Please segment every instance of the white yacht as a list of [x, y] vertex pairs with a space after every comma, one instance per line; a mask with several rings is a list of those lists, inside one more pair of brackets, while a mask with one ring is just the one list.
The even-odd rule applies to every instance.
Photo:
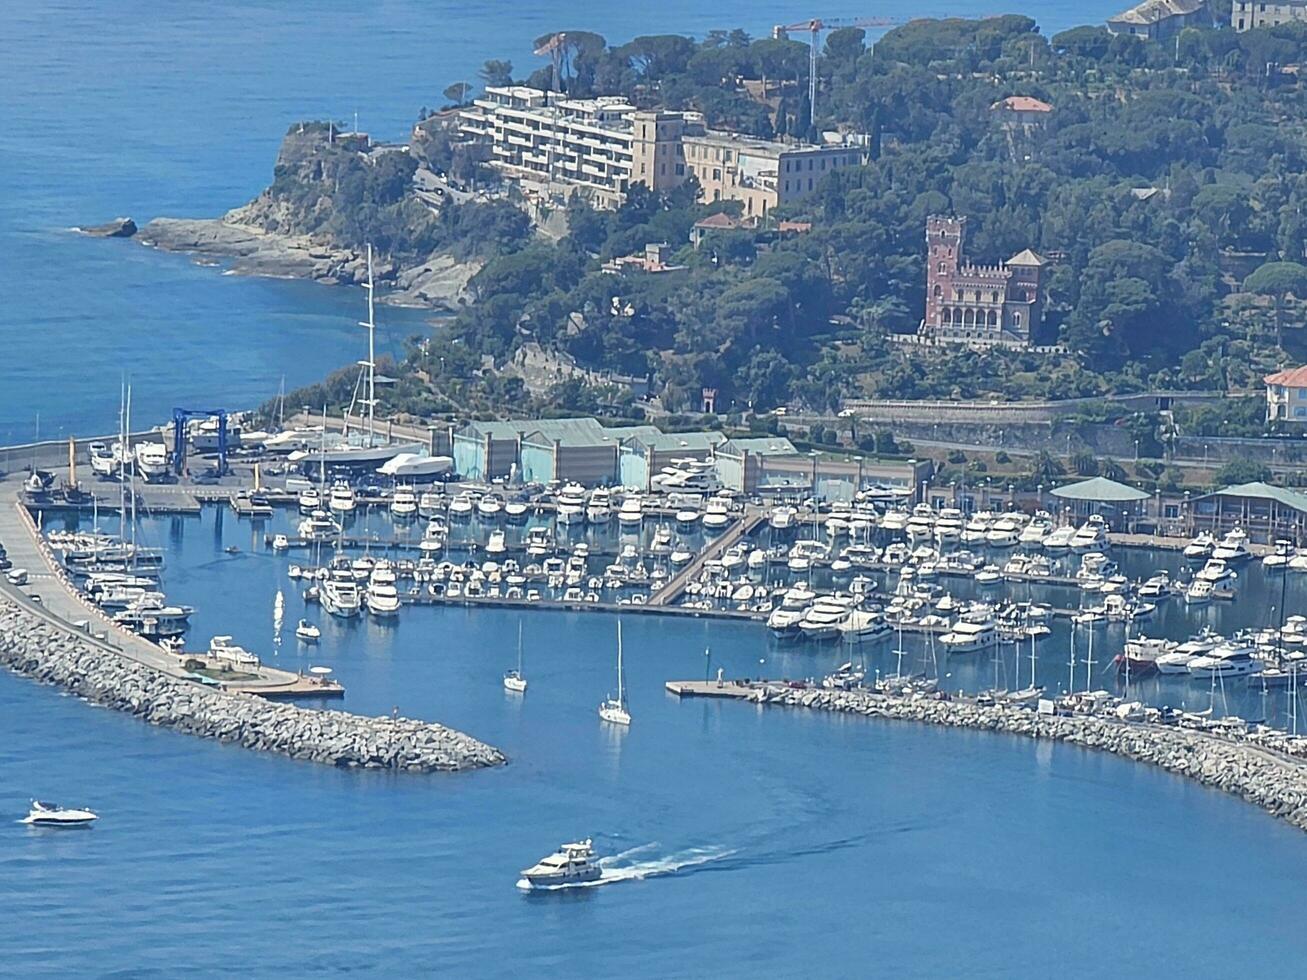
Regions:
[[788, 639], [800, 636], [799, 627], [804, 617], [804, 608], [787, 608], [782, 604], [770, 612], [767, 621], [767, 627], [777, 639]]
[[1211, 602], [1214, 598], [1215, 586], [1212, 581], [1196, 577], [1186, 588], [1184, 594], [1185, 605], [1199, 605]]
[[582, 841], [562, 844], [556, 852], [521, 872], [522, 877], [518, 882], [518, 887], [524, 889], [562, 887], [596, 881], [602, 877], [602, 870], [594, 857], [592, 842], [589, 838]]
[[907, 510], [900, 507], [887, 509], [880, 520], [880, 527], [891, 534], [903, 532], [906, 528], [910, 516]]
[[503, 530], [495, 529], [489, 536], [486, 546], [486, 554], [498, 556], [506, 553], [506, 536]]
[[935, 523], [935, 513], [928, 503], [919, 503], [914, 507], [905, 527], [908, 538], [914, 542], [924, 540], [932, 537]]
[[426, 490], [420, 496], [418, 502], [418, 514], [425, 518], [430, 518], [441, 514], [444, 508], [443, 495], [433, 490]]
[[651, 489], [656, 493], [694, 493], [705, 495], [714, 493], [721, 489], [722, 484], [716, 473], [716, 462], [711, 459], [702, 460], [694, 457], [670, 459], [670, 465], [664, 468], [650, 479]]
[[559, 490], [556, 496], [556, 512], [557, 522], [561, 525], [583, 524], [586, 520], [586, 507], [585, 488], [578, 483], [568, 483]]
[[1062, 553], [1069, 550], [1077, 532], [1076, 528], [1069, 523], [1050, 530], [1043, 539], [1042, 544], [1045, 551], [1052, 554]]
[[331, 615], [343, 618], [351, 618], [360, 614], [362, 603], [359, 587], [351, 572], [344, 568], [335, 568], [319, 586], [319, 600], [323, 609]]
[[1205, 565], [1195, 575], [1196, 580], [1206, 581], [1216, 585], [1227, 583], [1238, 576], [1223, 558], [1213, 557], [1207, 561]]
[[1021, 531], [1018, 536], [1018, 544], [1032, 546], [1040, 546], [1053, 528], [1053, 521], [1051, 515], [1046, 511], [1038, 511], [1027, 525]]
[[370, 574], [366, 591], [366, 604], [370, 613], [379, 617], [387, 617], [397, 615], [401, 605], [396, 582], [396, 575], [393, 568], [385, 564], [377, 564]]
[[1172, 593], [1172, 583], [1169, 573], [1164, 570], [1155, 574], [1141, 584], [1138, 590], [1138, 594], [1141, 598], [1152, 599], [1162, 599], [1169, 598]]
[[959, 540], [964, 526], [964, 519], [961, 510], [949, 507], [941, 509], [934, 526], [934, 538], [941, 545]]
[[405, 486], [397, 486], [390, 502], [390, 511], [393, 518], [401, 520], [407, 520], [415, 518], [418, 512], [418, 499], [413, 489]]
[[1196, 656], [1188, 662], [1187, 669], [1192, 677], [1205, 679], [1244, 676], [1259, 673], [1263, 668], [1263, 662], [1255, 656], [1256, 648], [1252, 643], [1232, 641], [1219, 644], [1207, 654]]
[[999, 638], [997, 625], [990, 619], [975, 621], [963, 618], [957, 621], [950, 630], [941, 636], [940, 641], [947, 652], [954, 653], [971, 653], [988, 649], [997, 644]]
[[345, 514], [353, 512], [356, 508], [357, 504], [356, 494], [350, 485], [344, 481], [337, 481], [331, 488], [328, 498], [329, 509], [338, 513]]
[[1241, 528], [1235, 528], [1224, 536], [1213, 548], [1212, 557], [1229, 562], [1242, 561], [1251, 557], [1251, 553], [1247, 546], [1248, 536]]
[[624, 527], [638, 527], [643, 521], [643, 501], [638, 493], [627, 493], [624, 498], [618, 513], [618, 523]]
[[1292, 541], [1285, 539], [1278, 539], [1275, 543], [1275, 548], [1274, 552], [1263, 557], [1262, 562], [1263, 568], [1270, 572], [1285, 571], [1298, 553]]
[[319, 627], [305, 619], [301, 619], [298, 623], [295, 632], [296, 638], [301, 641], [307, 643], [315, 643], [321, 638], [321, 631]]
[[160, 442], [142, 442], [135, 446], [136, 463], [138, 472], [148, 481], [152, 478], [157, 478], [167, 475], [169, 471], [169, 456], [166, 446]]
[[315, 510], [306, 518], [298, 523], [297, 530], [299, 537], [312, 542], [334, 540], [341, 532], [341, 525], [333, 519], [326, 510]]
[[891, 628], [879, 612], [858, 608], [854, 608], [848, 611], [847, 617], [836, 626], [842, 637], [853, 639], [875, 638], [890, 632]]
[[521, 523], [526, 520], [528, 509], [527, 504], [521, 500], [507, 500], [504, 505], [504, 513], [507, 520], [513, 523]]
[[309, 487], [304, 489], [298, 494], [297, 501], [298, 507], [301, 513], [308, 514], [323, 507], [322, 495], [316, 487]]
[[259, 666], [260, 660], [258, 656], [241, 646], [233, 642], [233, 637], [229, 635], [219, 635], [211, 638], [208, 652], [210, 656], [234, 667], [239, 667], [251, 668]]
[[[117, 473], [120, 467], [119, 454], [111, 450], [102, 442], [95, 442], [89, 446], [89, 459], [92, 472], [96, 477], [103, 478], [110, 477]], [[115, 443], [115, 449], [119, 448]]]
[[602, 721], [621, 726], [630, 726], [631, 718], [625, 696], [623, 669], [621, 624], [619, 619], [617, 626], [617, 696], [605, 699], [600, 705], [598, 713]]
[[1205, 530], [1192, 540], [1183, 550], [1183, 555], [1186, 559], [1194, 561], [1203, 560], [1211, 557], [1216, 544], [1214, 536]]
[[384, 462], [377, 471], [380, 475], [396, 479], [403, 479], [422, 482], [449, 472], [453, 467], [453, 459], [448, 456], [434, 456], [424, 452], [400, 452]]
[[804, 639], [812, 641], [822, 641], [836, 638], [839, 634], [839, 626], [848, 619], [853, 602], [851, 599], [829, 596], [825, 596], [817, 599], [808, 609], [798, 625], [799, 633]]
[[195, 608], [185, 605], [167, 605], [162, 593], [146, 593], [113, 616], [114, 623], [130, 630], [147, 639], [154, 640], [179, 637], [189, 629], [189, 619]]
[[786, 531], [793, 528], [797, 515], [797, 510], [793, 507], [786, 505], [781, 505], [773, 508], [769, 516], [769, 527], [775, 531]]
[[29, 815], [20, 822], [31, 826], [52, 827], [83, 827], [89, 825], [99, 818], [97, 813], [86, 809], [65, 808], [56, 804], [32, 800]]
[[719, 530], [727, 526], [731, 520], [729, 501], [721, 497], [712, 497], [707, 502], [701, 519], [703, 527], [710, 530]]
[[1002, 515], [995, 521], [986, 534], [986, 544], [995, 548], [1006, 548], [1015, 546], [1018, 542], [1022, 528], [1020, 515], [1012, 513], [1007, 513]]
[[987, 511], [981, 511], [972, 515], [964, 527], [960, 535], [960, 541], [964, 544], [984, 544], [993, 523], [994, 517], [992, 513]]
[[1213, 633], [1206, 631], [1182, 643], [1173, 650], [1158, 656], [1155, 661], [1158, 672], [1165, 674], [1188, 674], [1188, 665], [1194, 658], [1208, 654], [1222, 641], [1221, 637]]
[[1109, 546], [1107, 524], [1100, 515], [1091, 515], [1076, 531], [1070, 543], [1071, 549], [1077, 551], [1097, 551]]
[[605, 488], [597, 488], [591, 494], [585, 510], [585, 519], [587, 523], [602, 526], [606, 525], [611, 521], [612, 515], [610, 492]]

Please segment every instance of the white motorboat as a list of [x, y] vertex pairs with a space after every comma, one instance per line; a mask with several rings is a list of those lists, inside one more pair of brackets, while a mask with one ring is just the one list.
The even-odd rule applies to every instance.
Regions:
[[465, 491], [455, 496], [448, 505], [448, 513], [451, 520], [464, 520], [470, 518], [475, 508], [471, 494]]
[[193, 607], [185, 605], [171, 605], [166, 603], [161, 593], [147, 593], [113, 616], [114, 623], [130, 630], [147, 639], [155, 640], [182, 636], [189, 627], [189, 617], [194, 611]]
[[713, 497], [708, 500], [701, 519], [703, 527], [710, 530], [719, 530], [727, 526], [731, 520], [729, 501], [721, 497]]
[[390, 511], [393, 518], [400, 520], [409, 520], [415, 518], [418, 512], [418, 499], [413, 489], [406, 486], [397, 486], [390, 502]]
[[380, 475], [398, 480], [410, 480], [420, 482], [429, 482], [436, 477], [449, 473], [453, 467], [453, 459], [448, 456], [433, 455], [423, 452], [400, 452], [383, 462], [377, 471]]
[[528, 510], [527, 504], [520, 500], [509, 500], [504, 503], [504, 513], [507, 520], [513, 523], [521, 523], [525, 521]]
[[322, 507], [322, 496], [316, 487], [308, 487], [299, 493], [297, 499], [298, 509], [305, 514], [309, 514]]
[[1206, 560], [1211, 557], [1216, 544], [1215, 538], [1209, 532], [1203, 531], [1183, 549], [1183, 557], [1192, 561]]
[[1203, 679], [1245, 676], [1258, 673], [1264, 668], [1263, 662], [1255, 656], [1256, 648], [1253, 644], [1241, 641], [1233, 641], [1219, 644], [1207, 654], [1196, 656], [1188, 662], [1187, 669], [1192, 677]]
[[444, 506], [443, 495], [433, 490], [426, 490], [420, 496], [418, 502], [418, 512], [420, 516], [429, 519], [442, 513]]
[[905, 531], [910, 541], [916, 542], [931, 538], [933, 534], [936, 517], [934, 511], [928, 503], [920, 503], [915, 505], [905, 525]]
[[503, 512], [503, 498], [496, 493], [487, 493], [480, 497], [476, 504], [477, 516], [484, 521], [495, 520]]
[[972, 515], [964, 527], [960, 535], [960, 541], [964, 544], [984, 544], [994, 521], [994, 515], [987, 511], [981, 511]]
[[1195, 578], [1186, 588], [1184, 594], [1185, 605], [1199, 605], [1211, 602], [1214, 598], [1215, 586], [1213, 582], [1205, 579]]
[[249, 668], [258, 667], [261, 659], [255, 654], [233, 642], [233, 637], [229, 635], [219, 635], [211, 638], [208, 651], [210, 656], [231, 666]]
[[374, 571], [366, 589], [366, 604], [371, 615], [382, 617], [393, 617], [400, 611], [401, 603], [393, 573], [386, 576], [378, 576], [379, 569]]
[[954, 508], [942, 508], [934, 525], [934, 538], [941, 545], [959, 540], [964, 526], [964, 519], [961, 510]]
[[1170, 651], [1157, 656], [1155, 661], [1158, 672], [1165, 674], [1187, 674], [1190, 661], [1197, 657], [1208, 654], [1222, 641], [1222, 637], [1207, 631], [1191, 638]]
[[586, 509], [585, 488], [579, 484], [573, 483], [568, 483], [561, 488], [555, 496], [556, 516], [558, 524], [563, 525], [583, 524], [586, 520]]
[[1293, 542], [1285, 539], [1280, 539], [1275, 542], [1275, 551], [1271, 554], [1264, 556], [1262, 560], [1263, 567], [1269, 572], [1277, 572], [1287, 570], [1291, 562], [1297, 556], [1297, 550], [1294, 546]]
[[1216, 585], [1229, 582], [1238, 576], [1223, 558], [1213, 557], [1207, 561], [1205, 565], [1195, 575], [1196, 580], [1206, 581]]
[[621, 623], [619, 619], [617, 626], [617, 697], [609, 697], [602, 702], [598, 711], [599, 716], [603, 721], [620, 726], [630, 726], [631, 718], [625, 696], [623, 668]]
[[1109, 546], [1107, 525], [1104, 519], [1098, 515], [1091, 515], [1076, 531], [1070, 543], [1071, 549], [1075, 551], [1097, 551]]
[[485, 551], [489, 555], [503, 555], [506, 551], [506, 537], [504, 531], [497, 529], [492, 531], [488, 538]]
[[770, 528], [775, 531], [785, 531], [790, 529], [794, 526], [798, 511], [793, 507], [785, 505], [773, 507], [768, 519]]
[[1148, 578], [1138, 589], [1138, 594], [1141, 598], [1152, 599], [1166, 599], [1172, 595], [1172, 584], [1169, 572], [1161, 571]]
[[[120, 462], [119, 453], [109, 449], [103, 442], [94, 442], [89, 447], [89, 461], [93, 475], [99, 478], [106, 478], [114, 475], [120, 470]], [[115, 449], [119, 448], [116, 444]]]
[[315, 643], [321, 638], [321, 631], [319, 627], [304, 619], [300, 619], [295, 631], [296, 638], [301, 641], [307, 643]]
[[1040, 546], [1053, 528], [1053, 518], [1047, 511], [1038, 511], [1027, 525], [1020, 532], [1018, 536], [1018, 544], [1032, 546]]
[[795, 638], [800, 635], [799, 626], [804, 617], [804, 610], [800, 608], [787, 608], [783, 605], [772, 610], [767, 619], [767, 627], [777, 639], [786, 639]]
[[1246, 560], [1252, 556], [1247, 544], [1249, 535], [1240, 528], [1235, 528], [1225, 535], [1213, 548], [1212, 557], [1228, 562], [1236, 562]]
[[669, 556], [670, 563], [675, 566], [681, 566], [689, 563], [694, 558], [694, 553], [687, 547], [683, 544], [679, 544], [674, 547]]
[[169, 456], [165, 444], [158, 442], [141, 442], [134, 446], [137, 470], [147, 481], [167, 475], [169, 471]]
[[328, 505], [331, 510], [343, 514], [347, 514], [356, 510], [357, 502], [356, 494], [350, 485], [344, 481], [337, 481], [331, 488], [328, 497]]
[[945, 633], [940, 638], [940, 642], [949, 653], [973, 653], [990, 648], [997, 644], [999, 637], [997, 626], [992, 619], [974, 620], [964, 618], [959, 620]]
[[347, 568], [333, 568], [327, 579], [322, 582], [319, 588], [319, 600], [322, 607], [328, 614], [341, 618], [350, 618], [360, 615], [362, 606], [362, 599], [358, 585], [352, 573]]
[[879, 612], [858, 608], [854, 608], [848, 611], [847, 617], [837, 624], [837, 629], [842, 636], [846, 638], [866, 639], [878, 637], [890, 632], [891, 628]]
[[985, 541], [990, 547], [999, 548], [1013, 547], [1018, 543], [1021, 530], [1020, 515], [1012, 514], [1004, 514], [995, 521], [986, 534]]
[[65, 808], [55, 804], [32, 799], [29, 815], [20, 822], [31, 826], [50, 827], [86, 827], [98, 819], [98, 814], [87, 809]]
[[290, 545], [288, 536], [283, 533], [276, 533], [273, 538], [271, 545], [274, 551], [285, 551], [289, 549]]
[[297, 529], [299, 536], [311, 542], [317, 542], [334, 540], [342, 531], [341, 525], [333, 519], [327, 511], [321, 510], [315, 510], [310, 516], [299, 522]]
[[1076, 535], [1077, 531], [1073, 525], [1067, 524], [1050, 530], [1044, 538], [1042, 544], [1045, 551], [1053, 554], [1065, 552], [1070, 549], [1072, 542]]
[[839, 634], [839, 625], [848, 619], [853, 603], [853, 599], [830, 596], [824, 596], [816, 600], [804, 614], [798, 625], [799, 634], [807, 641], [822, 641], [836, 638]]
[[593, 853], [592, 841], [588, 838], [582, 841], [562, 844], [556, 852], [521, 872], [518, 887], [525, 890], [536, 888], [557, 888], [597, 881], [602, 877], [602, 870]]
[[624, 498], [618, 512], [618, 522], [624, 527], [634, 527], [642, 524], [644, 503], [642, 498], [636, 493], [628, 493]]
[[585, 511], [585, 519], [587, 523], [599, 526], [606, 526], [612, 520], [611, 493], [605, 488], [598, 488], [591, 492]]

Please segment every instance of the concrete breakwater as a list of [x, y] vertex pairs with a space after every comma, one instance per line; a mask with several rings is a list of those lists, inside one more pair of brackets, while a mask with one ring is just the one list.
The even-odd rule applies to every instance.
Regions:
[[981, 705], [969, 700], [938, 700], [926, 695], [889, 695], [859, 690], [847, 691], [758, 685], [739, 695], [765, 705], [798, 707], [1020, 735], [1032, 738], [1053, 740], [1109, 752], [1195, 779], [1204, 785], [1234, 794], [1303, 830], [1307, 830], [1307, 766], [1301, 758], [1307, 753], [1307, 739], [1265, 731], [1248, 735], [1245, 740], [1159, 724], [1143, 724], [1096, 716], [1038, 715], [1035, 711], [1008, 704]]
[[503, 753], [465, 734], [437, 724], [403, 718], [368, 717], [337, 711], [310, 710], [249, 695], [219, 692], [134, 661], [93, 640], [21, 606], [18, 602], [0, 595], [0, 664], [34, 679], [59, 686], [91, 702], [135, 715], [152, 724], [300, 759], [340, 766], [420, 772], [465, 770], [505, 764]]

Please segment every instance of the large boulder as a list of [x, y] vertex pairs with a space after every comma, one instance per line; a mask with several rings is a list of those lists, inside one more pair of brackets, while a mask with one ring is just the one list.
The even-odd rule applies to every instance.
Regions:
[[81, 233], [94, 237], [109, 238], [129, 238], [137, 233], [137, 225], [131, 217], [121, 217], [103, 224], [80, 228]]

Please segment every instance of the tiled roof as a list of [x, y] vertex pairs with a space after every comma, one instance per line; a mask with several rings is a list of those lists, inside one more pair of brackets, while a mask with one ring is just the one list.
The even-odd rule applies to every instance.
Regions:
[[1287, 369], [1265, 376], [1263, 380], [1267, 384], [1291, 387], [1307, 387], [1307, 365], [1297, 368]]
[[1109, 19], [1109, 23], [1126, 23], [1140, 25], [1146, 25], [1156, 23], [1169, 17], [1193, 14], [1202, 6], [1203, 0], [1145, 0], [1142, 3]]
[[741, 222], [724, 212], [719, 212], [708, 216], [696, 222], [694, 227], [702, 229], [732, 229], [738, 227]]
[[1047, 260], [1028, 248], [1007, 260], [1006, 265], [1011, 266], [1015, 265], [1020, 266], [1042, 266], [1047, 264]]
[[1047, 103], [1033, 97], [1025, 96], [1010, 96], [994, 104], [993, 108], [1004, 108], [1011, 111], [1028, 112], [1041, 112], [1046, 113], [1052, 111], [1052, 106]]

